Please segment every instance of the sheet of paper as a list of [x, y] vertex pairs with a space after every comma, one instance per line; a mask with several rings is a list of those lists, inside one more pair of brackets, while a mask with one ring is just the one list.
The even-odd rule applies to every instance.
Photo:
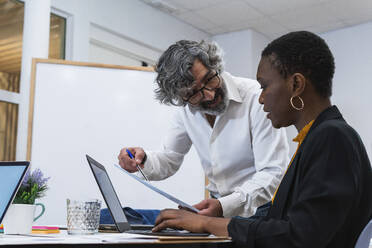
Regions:
[[211, 235], [207, 236], [186, 236], [188, 237], [182, 236], [160, 236], [157, 238], [161, 241], [174, 240], [218, 240], [227, 241], [231, 241], [231, 238], [226, 236], [220, 236]]
[[158, 240], [158, 236], [144, 235], [139, 234], [121, 233], [106, 233], [102, 234], [98, 234], [101, 241], [101, 242], [108, 243], [145, 243], [154, 242]]
[[51, 234], [41, 235], [28, 234], [22, 235], [8, 235], [0, 234], [0, 245], [11, 245], [34, 244], [86, 244], [109, 243], [149, 243], [158, 242], [158, 236], [143, 235], [139, 234], [119, 233], [98, 233], [90, 235], [68, 235], [67, 231], [63, 230], [60, 234], [50, 235]]
[[158, 239], [158, 236], [144, 235], [140, 234], [126, 233], [99, 233], [94, 235], [92, 235], [96, 238], [97, 238], [105, 240], [111, 239], [109, 240], [122, 239]]
[[189, 210], [193, 212], [199, 212], [199, 210], [192, 206], [186, 203], [167, 193], [157, 188], [148, 182], [144, 180], [143, 180], [135, 175], [126, 171], [126, 170], [120, 167], [119, 165], [115, 164], [113, 165], [116, 167], [126, 174], [143, 184], [154, 191], [162, 195], [172, 201], [176, 203], [180, 206]]

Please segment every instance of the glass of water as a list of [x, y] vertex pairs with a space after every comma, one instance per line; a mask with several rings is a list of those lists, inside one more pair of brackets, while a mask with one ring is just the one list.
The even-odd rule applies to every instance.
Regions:
[[84, 201], [67, 199], [67, 230], [68, 234], [93, 234], [98, 232], [99, 223], [100, 217], [101, 201], [97, 199], [90, 200]]

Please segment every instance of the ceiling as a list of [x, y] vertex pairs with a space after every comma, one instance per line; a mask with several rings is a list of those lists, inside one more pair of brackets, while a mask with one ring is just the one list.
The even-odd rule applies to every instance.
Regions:
[[212, 35], [214, 35], [248, 29], [252, 29], [263, 34], [269, 38], [275, 38], [290, 31], [305, 30], [320, 33], [355, 25], [366, 22], [372, 21], [372, 0], [141, 0], [145, 3], [157, 9], [173, 16], [182, 21], [191, 25], [200, 30]]
[[[289, 31], [302, 30], [307, 30], [319, 33], [372, 21], [372, 0], [142, 0], [142, 1], [195, 27], [211, 35], [219, 34], [247, 29], [252, 29], [263, 34], [269, 38], [274, 38]], [[23, 3], [12, 0], [0, 0], [0, 72], [20, 72], [22, 49], [22, 36], [24, 8]], [[52, 14], [51, 19], [50, 51], [49, 58], [63, 58], [64, 36], [65, 20]]]

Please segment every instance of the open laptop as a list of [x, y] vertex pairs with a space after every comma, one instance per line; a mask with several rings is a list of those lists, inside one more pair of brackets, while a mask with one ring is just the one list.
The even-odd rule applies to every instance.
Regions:
[[28, 169], [30, 163], [27, 161], [20, 161], [14, 162], [0, 162], [0, 183], [1, 187], [0, 202], [0, 224], [3, 219], [19, 188]]
[[117, 231], [122, 232], [151, 235], [166, 236], [208, 236], [208, 233], [192, 233], [184, 230], [180, 230], [166, 229], [160, 232], [152, 232], [151, 230], [153, 226], [151, 225], [130, 225], [126, 217], [121, 204], [105, 168], [105, 167], [96, 161], [88, 155], [86, 155], [89, 165], [91, 169], [105, 201], [112, 217], [114, 221]]

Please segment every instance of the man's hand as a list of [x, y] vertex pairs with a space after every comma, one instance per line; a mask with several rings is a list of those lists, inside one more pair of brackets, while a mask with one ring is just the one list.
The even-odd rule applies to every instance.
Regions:
[[[132, 173], [138, 171], [136, 167], [137, 163], [142, 169], [145, 165], [141, 164], [145, 156], [145, 154], [144, 150], [140, 147], [134, 147], [126, 148], [126, 147], [122, 149], [121, 150], [118, 156], [119, 164], [122, 168]], [[127, 149], [133, 154], [134, 158], [135, 159], [131, 159], [128, 154], [126, 150]]]
[[197, 214], [208, 216], [215, 217], [222, 217], [223, 215], [223, 210], [220, 201], [216, 199], [206, 199], [195, 205], [192, 207], [194, 207], [200, 210], [201, 211]]

